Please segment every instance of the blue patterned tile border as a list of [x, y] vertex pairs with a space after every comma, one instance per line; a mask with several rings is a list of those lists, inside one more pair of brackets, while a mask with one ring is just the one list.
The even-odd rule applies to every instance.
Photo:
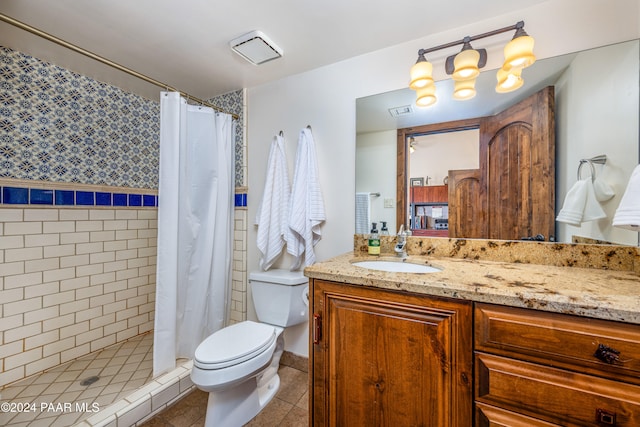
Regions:
[[247, 194], [245, 193], [236, 193], [235, 196], [235, 207], [247, 207]]
[[115, 193], [100, 191], [74, 190], [48, 189], [7, 186], [3, 186], [0, 191], [1, 199], [1, 204], [6, 205], [70, 206], [105, 206], [128, 207], [157, 207], [158, 196], [153, 194], [145, 194], [133, 193], [129, 194], [120, 192]]

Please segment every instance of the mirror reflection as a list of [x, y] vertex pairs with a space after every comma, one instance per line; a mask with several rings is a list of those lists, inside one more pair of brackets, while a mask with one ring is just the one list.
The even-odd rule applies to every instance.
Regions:
[[[550, 85], [555, 92], [555, 169], [550, 179], [551, 194], [555, 199], [548, 214], [550, 226], [544, 240], [637, 244], [639, 234], [610, 226], [611, 221], [639, 155], [638, 101], [639, 49], [638, 39], [628, 42], [538, 61], [526, 70], [525, 85], [517, 91], [506, 94], [495, 94], [495, 70], [483, 72], [477, 82], [478, 96], [465, 102], [451, 99], [452, 83], [449, 79], [438, 83], [438, 103], [431, 107], [421, 108], [415, 106], [415, 93], [408, 88], [357, 100], [356, 192], [362, 201], [368, 198], [369, 222], [386, 222], [392, 235], [398, 224], [409, 224], [420, 233], [442, 236], [500, 238], [495, 235], [466, 235], [447, 229], [452, 200], [442, 194], [451, 184], [449, 170], [477, 170], [480, 160], [478, 126], [468, 125], [482, 117], [493, 116]], [[572, 225], [555, 221], [569, 190], [578, 181], [577, 172], [580, 160], [606, 154], [607, 162], [594, 168], [597, 177], [613, 189], [615, 196], [601, 204], [607, 218]], [[447, 127], [434, 132], [424, 131], [455, 120], [465, 123], [471, 132], [449, 132]], [[356, 223], [356, 233], [367, 233], [371, 223], [364, 229]], [[470, 134], [465, 144], [457, 140], [464, 134]], [[510, 214], [495, 219], [508, 223]], [[476, 214], [473, 221], [487, 221]], [[591, 172], [583, 168], [582, 179]], [[356, 211], [361, 209], [356, 201]]]

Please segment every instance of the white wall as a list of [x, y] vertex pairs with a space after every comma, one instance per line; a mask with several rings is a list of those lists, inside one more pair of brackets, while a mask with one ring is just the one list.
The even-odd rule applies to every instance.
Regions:
[[[356, 98], [407, 87], [409, 69], [415, 61], [418, 49], [437, 45], [460, 39], [465, 35], [481, 33], [525, 20], [527, 32], [536, 39], [535, 53], [540, 59], [640, 37], [638, 0], [553, 0], [532, 7], [446, 32], [436, 34], [357, 57], [264, 85], [248, 88], [248, 200], [249, 218], [253, 219], [261, 198], [269, 146], [272, 136], [281, 130], [285, 132], [290, 165], [294, 159], [298, 132], [306, 125], [312, 125], [316, 141], [321, 185], [325, 200], [327, 220], [322, 230], [323, 237], [316, 247], [317, 260], [321, 261], [352, 250], [354, 229], [355, 163], [355, 102]], [[302, 325], [286, 333], [286, 349], [300, 355], [308, 355], [307, 328]], [[248, 271], [258, 269], [258, 252], [255, 245], [256, 229], [250, 227], [248, 234]], [[487, 69], [497, 68], [502, 60], [501, 48], [509, 37], [488, 48], [489, 59]], [[451, 52], [444, 50], [439, 58], [433, 56], [435, 79], [444, 78], [442, 61]], [[249, 311], [253, 310], [251, 299], [248, 304]], [[286, 259], [282, 266], [288, 267], [289, 263]]]
[[[584, 222], [579, 228], [558, 222], [557, 231], [559, 241], [571, 241], [571, 237], [575, 235], [624, 244], [636, 245], [638, 241], [638, 232], [612, 227], [611, 222], [624, 192], [632, 170], [638, 164], [639, 156], [637, 145], [635, 150], [628, 150], [638, 139], [639, 132], [638, 123], [639, 112], [638, 107], [639, 41], [579, 53], [556, 83], [556, 112], [557, 128], [562, 130], [556, 137], [558, 163], [567, 167], [558, 168], [556, 176], [556, 199], [559, 210], [570, 187], [576, 183], [579, 160], [605, 154], [608, 160], [604, 166], [595, 166], [597, 176], [612, 187], [617, 194], [610, 200], [600, 204], [608, 217], [597, 221]], [[585, 178], [591, 175], [590, 166], [586, 165], [581, 168], [581, 176]], [[617, 93], [613, 98], [610, 93]]]
[[463, 131], [440, 133], [420, 136], [415, 138], [416, 144], [415, 151], [409, 157], [409, 173], [411, 178], [424, 178], [427, 186], [427, 178], [429, 176], [428, 185], [441, 185], [449, 170], [466, 169], [479, 169], [479, 129]]
[[[390, 233], [393, 235], [396, 222], [396, 176], [397, 162], [396, 157], [397, 133], [394, 129], [386, 131], [366, 133], [358, 135], [356, 139], [357, 153], [355, 167], [356, 192], [367, 192], [380, 193], [379, 197], [371, 196], [371, 222], [378, 222], [378, 230], [382, 229], [380, 221], [386, 221]], [[385, 198], [393, 201], [393, 207], [385, 207]]]

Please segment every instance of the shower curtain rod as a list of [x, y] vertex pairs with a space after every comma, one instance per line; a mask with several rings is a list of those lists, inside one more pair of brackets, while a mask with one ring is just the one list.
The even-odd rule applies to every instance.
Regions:
[[130, 69], [85, 49], [65, 41], [59, 38], [1, 13], [0, 14], [0, 20], [31, 33], [35, 35], [79, 53], [107, 65], [159, 87], [181, 93], [179, 94], [197, 103], [214, 109], [219, 112], [229, 114], [236, 120], [240, 117], [236, 114], [225, 111], [221, 108], [186, 93], [178, 90], [164, 83], [147, 76], [134, 70]]

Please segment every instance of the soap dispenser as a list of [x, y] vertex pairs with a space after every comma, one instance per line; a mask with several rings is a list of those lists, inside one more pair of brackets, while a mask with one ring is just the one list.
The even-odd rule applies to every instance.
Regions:
[[381, 221], [382, 226], [380, 232], [380, 236], [388, 236], [390, 235], [387, 227], [387, 222], [385, 221]]
[[380, 239], [376, 223], [372, 223], [372, 227], [371, 232], [369, 236], [368, 243], [368, 254], [373, 255], [380, 256]]

